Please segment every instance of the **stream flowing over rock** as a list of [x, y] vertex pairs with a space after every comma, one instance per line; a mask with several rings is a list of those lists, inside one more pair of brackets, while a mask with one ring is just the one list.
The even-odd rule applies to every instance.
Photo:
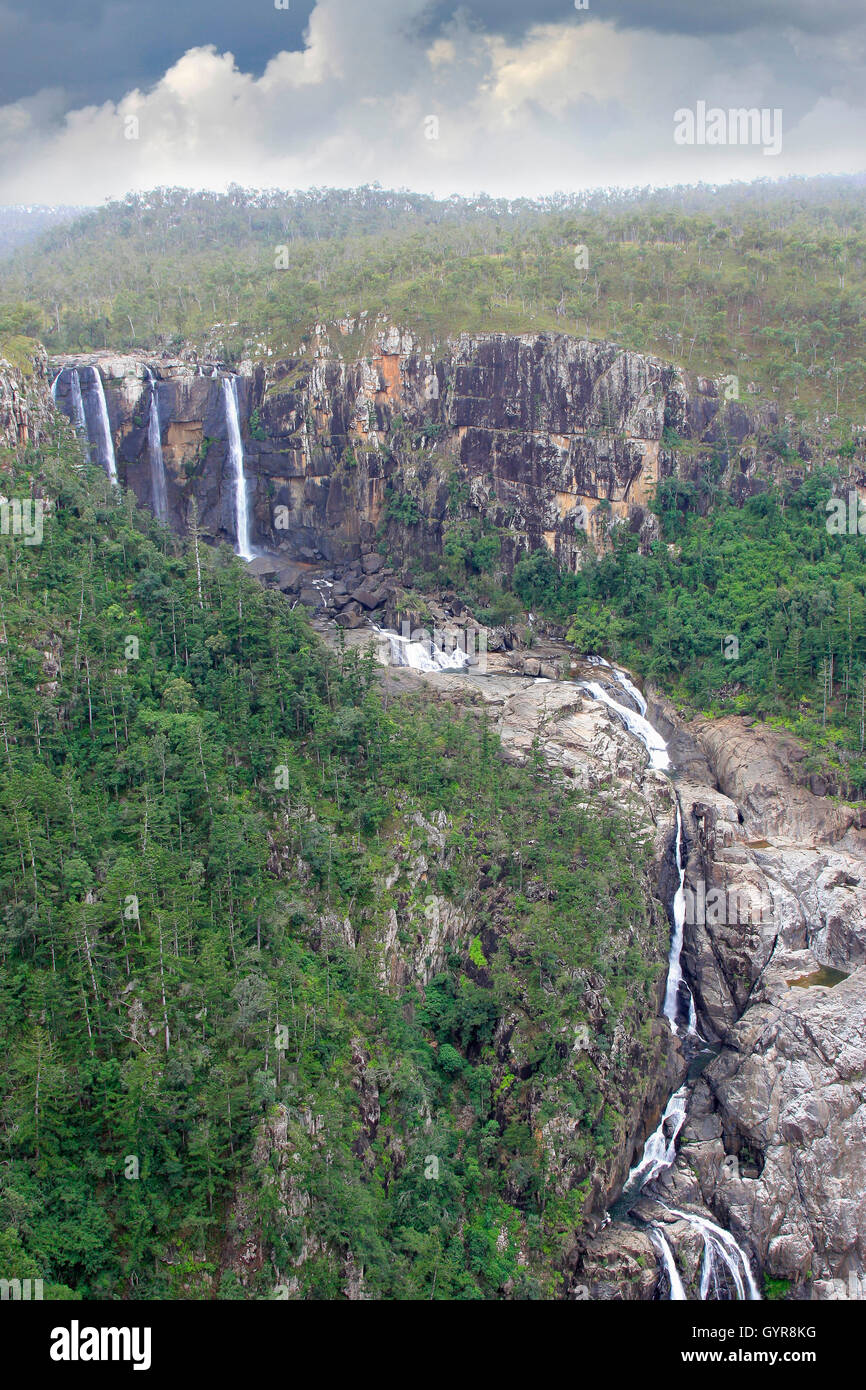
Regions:
[[[637, 1117], [630, 1151], [624, 1152], [600, 1233], [575, 1254], [570, 1296], [609, 1299], [759, 1296], [757, 1272], [788, 1283], [799, 1298], [847, 1298], [866, 1268], [866, 836], [859, 810], [830, 802], [796, 778], [802, 750], [790, 737], [744, 717], [682, 724], [667, 701], [649, 691], [647, 717], [664, 732], [673, 755], [672, 777], [681, 808], [684, 855], [683, 976], [695, 998], [698, 1035], [685, 1050], [702, 1056], [674, 1100], [687, 1066], [681, 1040], [673, 1036], [664, 1075]], [[467, 688], [490, 712], [508, 756], [525, 761], [538, 740], [546, 760], [572, 784], [603, 789], [653, 845], [662, 897], [671, 902], [676, 885], [670, 851], [678, 818], [672, 784], [613, 709], [573, 680], [542, 680], [492, 673], [426, 671], [412, 676], [442, 689]], [[629, 1215], [617, 1214], [617, 1197], [641, 1152], [651, 1175]], [[658, 1125], [658, 1159], [643, 1143]]]

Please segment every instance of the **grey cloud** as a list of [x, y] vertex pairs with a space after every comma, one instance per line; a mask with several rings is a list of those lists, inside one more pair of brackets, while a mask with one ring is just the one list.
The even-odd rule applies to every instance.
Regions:
[[[561, 22], [570, 18], [608, 21], [622, 28], [651, 30], [660, 34], [701, 37], [742, 33], [760, 28], [771, 28], [780, 32], [787, 28], [824, 35], [843, 32], [863, 23], [863, 0], [743, 0], [589, 0], [589, 8], [576, 14], [573, 0], [462, 0], [459, 7], [485, 30], [512, 38], [523, 34], [532, 24]], [[446, 24], [457, 7], [456, 0], [431, 0], [425, 19], [431, 32]]]
[[234, 54], [243, 69], [258, 74], [276, 51], [303, 48], [303, 33], [313, 7], [313, 0], [291, 0], [288, 10], [277, 10], [272, 0], [180, 0], [176, 5], [160, 0], [155, 4], [134, 3], [130, 0], [27, 0], [0, 0], [0, 105], [11, 103], [44, 88], [63, 88], [72, 107], [118, 99], [134, 87], [150, 87], [187, 49], [209, 43]]

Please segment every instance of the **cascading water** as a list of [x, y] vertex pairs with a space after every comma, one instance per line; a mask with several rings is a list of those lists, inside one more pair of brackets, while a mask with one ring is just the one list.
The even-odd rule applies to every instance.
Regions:
[[101, 443], [97, 441], [97, 449], [100, 463], [107, 473], [112, 483], [117, 485], [118, 480], [114, 448], [106, 400], [101, 376], [98, 367], [91, 367], [93, 373], [95, 393], [99, 412]]
[[703, 1236], [703, 1252], [700, 1291], [702, 1299], [706, 1299], [711, 1285], [715, 1293], [720, 1293], [718, 1271], [721, 1266], [730, 1274], [738, 1300], [760, 1300], [760, 1295], [747, 1256], [730, 1233], [707, 1218], [673, 1208], [667, 1208], [672, 1215], [686, 1221]]
[[665, 741], [644, 716], [616, 702], [598, 682], [582, 681], [580, 686], [587, 690], [594, 698], [606, 705], [620, 716], [627, 726], [643, 743], [650, 756], [650, 766], [656, 770], [665, 771], [670, 767], [670, 759]]
[[678, 885], [674, 897], [672, 911], [673, 921], [663, 1014], [669, 1021], [672, 1032], [677, 1033], [677, 1020], [680, 992], [683, 981], [682, 965], [681, 961], [685, 915], [685, 868], [682, 855], [682, 815], [679, 801], [677, 797], [675, 844], [675, 853], [678, 876]]
[[676, 1142], [686, 1118], [688, 1091], [684, 1085], [671, 1095], [658, 1127], [647, 1140], [639, 1163], [631, 1169], [623, 1193], [623, 1198], [637, 1197], [644, 1186], [670, 1167], [676, 1155]]
[[464, 670], [471, 664], [470, 655], [456, 646], [452, 651], [430, 641], [412, 641], [407, 637], [392, 631], [374, 626], [374, 630], [389, 643], [392, 665], [408, 667], [424, 672]]
[[164, 463], [162, 447], [157, 388], [156, 382], [150, 370], [146, 369], [151, 390], [150, 397], [147, 434], [150, 465], [152, 510], [158, 519], [164, 521], [167, 516], [168, 510]]
[[223, 378], [222, 386], [226, 417], [230, 460], [235, 478], [235, 508], [237, 553], [243, 559], [250, 560], [254, 557], [249, 537], [249, 525], [246, 481], [244, 471], [244, 457], [239, 418], [236, 378]]
[[[698, 1214], [667, 1208], [672, 1215], [689, 1223], [704, 1243], [699, 1298], [720, 1297], [727, 1291], [725, 1277], [719, 1278], [720, 1271], [727, 1271], [738, 1299], [760, 1300], [748, 1257], [730, 1233]], [[688, 1086], [684, 1083], [670, 1098], [657, 1129], [647, 1139], [640, 1159], [630, 1172], [623, 1191], [627, 1211], [632, 1208], [646, 1187], [670, 1168], [676, 1156], [676, 1142], [687, 1115]], [[672, 766], [666, 742], [646, 719], [647, 702], [625, 673], [600, 658], [589, 658], [589, 664], [606, 669], [637, 705], [639, 714], [615, 701], [599, 682], [587, 681], [579, 683], [588, 693], [618, 714], [628, 729], [642, 741], [649, 755], [651, 768], [665, 772]], [[682, 851], [682, 811], [675, 791], [676, 805], [675, 855], [678, 874], [678, 885], [672, 906], [673, 922], [663, 1012], [675, 1034], [679, 1033], [678, 1019], [680, 994], [685, 987], [681, 961], [685, 915], [685, 868]], [[671, 1301], [686, 1298], [671, 1246], [659, 1226], [652, 1225], [649, 1234], [667, 1272]], [[697, 1036], [695, 1003], [689, 990], [688, 1034]]]
[[670, 1244], [660, 1226], [654, 1225], [649, 1228], [649, 1238], [660, 1257], [668, 1277], [671, 1301], [686, 1301], [686, 1295]]
[[64, 372], [69, 370], [69, 394], [71, 399], [72, 421], [75, 431], [86, 447], [90, 457], [90, 444], [79, 374], [77, 369], [67, 369], [63, 368], [57, 375], [51, 385], [51, 393], [52, 399], [57, 405], [57, 389]]

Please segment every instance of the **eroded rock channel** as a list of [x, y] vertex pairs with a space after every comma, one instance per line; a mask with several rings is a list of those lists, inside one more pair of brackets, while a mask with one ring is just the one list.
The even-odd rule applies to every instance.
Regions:
[[[628, 672], [563, 651], [547, 653], [547, 670], [568, 672], [568, 679], [515, 674], [504, 656], [490, 655], [487, 672], [392, 669], [391, 680], [453, 689], [458, 685], [488, 710], [507, 755], [524, 761], [536, 747], [569, 784], [606, 790], [653, 846], [660, 895], [670, 907], [673, 945], [661, 1012], [670, 1032], [666, 1063], [609, 1192], [600, 1194], [594, 1235], [577, 1252], [569, 1279], [569, 1296], [607, 1299], [760, 1298], [763, 1277], [782, 1283], [795, 1298], [857, 1298], [866, 1254], [866, 969], [866, 831], [859, 811], [814, 792], [798, 771], [804, 755], [794, 739], [746, 717], [684, 723], [669, 702], [654, 691], [640, 692]], [[391, 661], [389, 642], [367, 630], [350, 633], [351, 642], [376, 642], [383, 662]]]

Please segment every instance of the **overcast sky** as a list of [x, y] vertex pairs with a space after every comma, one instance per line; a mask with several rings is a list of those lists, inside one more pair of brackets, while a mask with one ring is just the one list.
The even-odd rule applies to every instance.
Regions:
[[[593, 0], [581, 11], [572, 0], [307, 0], [277, 10], [274, 0], [73, 0], [0, 0], [0, 202], [89, 204], [161, 184], [222, 189], [232, 182], [261, 187], [344, 186], [372, 182], [441, 194], [479, 192], [516, 196], [607, 185], [660, 184], [862, 170], [866, 165], [866, 10], [865, 0]], [[701, 102], [710, 108], [755, 107], [781, 111], [782, 153], [767, 156], [761, 144], [677, 144], [673, 113]]]

